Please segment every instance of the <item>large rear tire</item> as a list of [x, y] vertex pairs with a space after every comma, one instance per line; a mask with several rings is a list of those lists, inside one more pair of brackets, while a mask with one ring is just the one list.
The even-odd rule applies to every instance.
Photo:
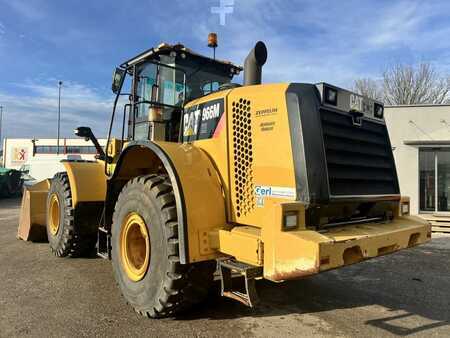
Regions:
[[66, 172], [56, 174], [52, 180], [47, 199], [47, 235], [51, 250], [57, 257], [66, 257], [64, 256], [76, 257], [83, 256], [93, 251], [96, 244], [96, 233], [92, 232], [88, 233], [80, 228], [80, 223], [75, 221], [76, 211], [72, 204], [72, 196], [70, 187], [70, 183]]
[[166, 176], [147, 175], [135, 178], [128, 182], [119, 195], [113, 216], [112, 235], [112, 261], [115, 278], [127, 302], [140, 314], [154, 318], [172, 316], [203, 300], [207, 295], [212, 282], [215, 265], [213, 261], [184, 265], [180, 264], [179, 253], [178, 227], [174, 193], [170, 181]]

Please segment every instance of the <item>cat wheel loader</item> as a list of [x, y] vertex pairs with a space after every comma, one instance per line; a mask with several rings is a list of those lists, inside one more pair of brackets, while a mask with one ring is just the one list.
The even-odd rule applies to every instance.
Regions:
[[[100, 257], [112, 260], [115, 279], [126, 301], [140, 314], [154, 318], [175, 315], [204, 299], [215, 275], [221, 282], [221, 293], [252, 307], [256, 305], [255, 279], [263, 278], [275, 282], [301, 278], [421, 244], [431, 238], [429, 223], [409, 215], [409, 200], [401, 195], [391, 146], [384, 118], [383, 104], [329, 84], [287, 83], [261, 84], [262, 68], [268, 55], [264, 42], [258, 42], [246, 58], [244, 67], [198, 54], [182, 45], [161, 44], [121, 64], [114, 72], [112, 90], [116, 94], [106, 149], [102, 149], [89, 127], [76, 128], [75, 134], [93, 142], [99, 153], [97, 161], [63, 161], [66, 171], [58, 174], [36, 191], [41, 202], [45, 192], [44, 212], [37, 206], [26, 209], [46, 216], [47, 237], [52, 251], [56, 256], [81, 256], [95, 249]], [[231, 82], [243, 69], [243, 85]], [[33, 190], [27, 202], [33, 204]]]

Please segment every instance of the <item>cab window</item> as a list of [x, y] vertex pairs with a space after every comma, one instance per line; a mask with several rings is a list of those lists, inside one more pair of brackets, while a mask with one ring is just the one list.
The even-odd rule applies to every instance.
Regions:
[[[169, 107], [180, 107], [183, 102], [185, 94], [185, 76], [183, 72], [175, 68], [153, 63], [144, 63], [136, 67], [136, 96], [135, 100], [136, 106], [136, 111], [135, 116], [137, 120], [146, 118], [150, 107], [155, 106], [161, 107], [164, 113], [170, 111]], [[170, 119], [170, 115], [166, 118]]]
[[205, 83], [202, 88], [203, 94], [204, 95], [206, 95], [218, 90], [221, 84], [218, 82], [216, 81], [212, 81], [214, 82]]

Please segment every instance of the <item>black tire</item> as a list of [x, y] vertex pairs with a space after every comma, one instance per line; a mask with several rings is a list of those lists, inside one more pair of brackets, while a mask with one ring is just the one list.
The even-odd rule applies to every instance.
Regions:
[[[87, 233], [77, 225], [80, 223], [75, 220], [76, 211], [72, 204], [72, 196], [68, 177], [66, 172], [57, 173], [52, 180], [47, 199], [47, 235], [51, 251], [58, 257], [79, 257], [91, 254], [96, 244], [96, 234], [91, 231]], [[52, 233], [51, 228], [51, 200], [53, 195], [56, 195], [59, 203], [59, 226], [56, 233]]]
[[[112, 235], [112, 261], [115, 278], [127, 302], [139, 313], [148, 317], [157, 318], [171, 316], [180, 313], [205, 299], [212, 284], [215, 267], [215, 263], [210, 261], [184, 265], [180, 264], [179, 254], [178, 227], [174, 193], [170, 181], [166, 176], [154, 175], [147, 175], [134, 178], [126, 184], [118, 198], [113, 216]], [[144, 221], [149, 235], [150, 249], [150, 256], [148, 268], [143, 278], [138, 281], [132, 281], [124, 270], [121, 260], [120, 251], [120, 240], [121, 228], [125, 219], [131, 213], [138, 213]]]

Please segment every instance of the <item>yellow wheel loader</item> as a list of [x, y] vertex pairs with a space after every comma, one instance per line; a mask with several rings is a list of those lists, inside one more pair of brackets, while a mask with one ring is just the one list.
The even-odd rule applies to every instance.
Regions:
[[[207, 293], [215, 275], [220, 280], [222, 295], [233, 298], [249, 306], [256, 305], [255, 279], [263, 278], [276, 282], [301, 278], [414, 246], [429, 241], [431, 234], [429, 224], [409, 214], [409, 199], [401, 197], [393, 155], [381, 103], [325, 83], [314, 84], [298, 83], [261, 84], [262, 69], [267, 57], [266, 45], [259, 41], [246, 58], [244, 67], [200, 55], [181, 45], [161, 44], [123, 63], [114, 72], [112, 90], [116, 94], [106, 149], [102, 149], [89, 127], [79, 127], [74, 133], [93, 142], [99, 153], [97, 161], [64, 161], [66, 172], [58, 174], [47, 184], [46, 227], [51, 250], [58, 256], [79, 256], [96, 249], [99, 256], [112, 260], [114, 275], [124, 297], [138, 313], [151, 317], [161, 317], [173, 315], [202, 300]], [[230, 81], [243, 70], [245, 74], [242, 85]], [[34, 212], [42, 214], [38, 207], [27, 207]], [[36, 193], [42, 199], [42, 183]], [[29, 199], [33, 203], [33, 190]]]

